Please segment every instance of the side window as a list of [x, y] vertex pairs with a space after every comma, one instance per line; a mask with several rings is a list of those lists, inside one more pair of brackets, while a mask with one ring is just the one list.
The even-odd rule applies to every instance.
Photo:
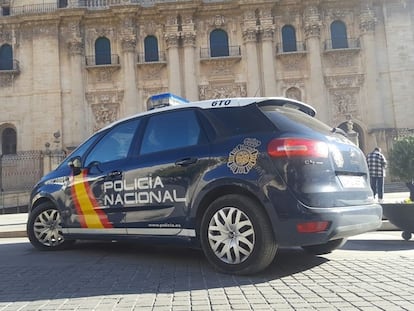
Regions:
[[182, 111], [178, 111], [156, 115], [150, 117], [144, 135], [141, 148], [141, 154], [145, 154], [162, 151], [191, 146], [205, 142], [205, 137], [202, 131], [195, 112], [191, 110], [184, 110]]
[[96, 161], [100, 163], [103, 163], [127, 158], [132, 142], [140, 121], [138, 118], [134, 120], [128, 121], [117, 125], [104, 136], [93, 148], [88, 155], [85, 161], [85, 167]]

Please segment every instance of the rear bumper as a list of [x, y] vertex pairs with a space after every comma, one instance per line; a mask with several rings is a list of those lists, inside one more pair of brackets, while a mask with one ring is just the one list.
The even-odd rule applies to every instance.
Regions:
[[[276, 229], [276, 237], [280, 246], [298, 246], [322, 244], [334, 239], [345, 238], [378, 229], [381, 225], [382, 221], [382, 207], [378, 204], [374, 204], [359, 206], [352, 206], [329, 208], [311, 208], [304, 206], [299, 203], [298, 209], [303, 211], [300, 216], [293, 219], [289, 219], [281, 220]], [[296, 226], [301, 223], [314, 221], [327, 221], [331, 224], [325, 231], [314, 233], [299, 233]]]

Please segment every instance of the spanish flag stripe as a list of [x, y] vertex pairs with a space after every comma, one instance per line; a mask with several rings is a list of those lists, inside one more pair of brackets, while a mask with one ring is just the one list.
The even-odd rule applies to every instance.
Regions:
[[87, 227], [84, 215], [83, 214], [82, 210], [80, 207], [80, 203], [77, 196], [75, 189], [75, 182], [78, 182], [75, 177], [76, 176], [71, 176], [72, 180], [71, 181], [73, 186], [71, 188], [71, 192], [75, 207], [79, 218], [79, 222], [80, 222], [82, 228], [86, 228]]
[[93, 207], [95, 207], [95, 211], [101, 222], [104, 228], [112, 228], [112, 224], [109, 221], [106, 214], [101, 210], [103, 209], [98, 208], [98, 203], [94, 195], [93, 194], [89, 184], [87, 181], [87, 176], [86, 169], [83, 173], [84, 179], [85, 180], [84, 184], [87, 195]]
[[76, 196], [79, 208], [85, 219], [85, 224], [87, 228], [103, 228], [103, 225], [99, 217], [94, 209], [94, 207], [88, 195], [87, 191], [85, 187], [85, 179], [82, 174], [78, 176], [75, 176], [74, 183], [74, 189], [76, 193]]

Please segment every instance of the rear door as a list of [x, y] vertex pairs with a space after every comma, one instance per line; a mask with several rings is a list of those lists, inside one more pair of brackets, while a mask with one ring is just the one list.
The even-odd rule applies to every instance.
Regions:
[[172, 236], [176, 235], [195, 236], [194, 228], [188, 228], [188, 218], [192, 197], [205, 171], [209, 165], [209, 147], [205, 133], [199, 121], [198, 112], [194, 109], [180, 109], [175, 111], [167, 111], [149, 116], [143, 133], [138, 156], [131, 164], [124, 176], [124, 201], [127, 213], [126, 220], [128, 234], [134, 235], [157, 236]]

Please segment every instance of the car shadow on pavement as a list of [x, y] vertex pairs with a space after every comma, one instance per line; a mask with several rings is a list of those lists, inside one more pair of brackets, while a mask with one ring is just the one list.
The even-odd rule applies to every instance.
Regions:
[[395, 251], [414, 250], [414, 240], [406, 241], [401, 238], [401, 240], [388, 240], [374, 239], [370, 240], [364, 239], [359, 239], [361, 240], [356, 239], [348, 240], [341, 248], [341, 250], [360, 251], [372, 251], [370, 252], [379, 251]]
[[215, 271], [207, 261], [201, 250], [176, 247], [147, 245], [139, 243], [120, 243], [84, 242], [78, 243], [70, 249], [62, 251], [37, 251], [26, 241], [20, 243], [0, 244], [0, 302], [33, 301], [51, 299], [84, 298], [111, 295], [174, 293], [185, 291], [218, 289], [236, 286], [259, 284], [302, 272], [320, 265], [329, 260], [324, 258], [310, 255], [299, 249], [280, 249], [273, 263], [263, 272], [248, 276], [236, 276]]

